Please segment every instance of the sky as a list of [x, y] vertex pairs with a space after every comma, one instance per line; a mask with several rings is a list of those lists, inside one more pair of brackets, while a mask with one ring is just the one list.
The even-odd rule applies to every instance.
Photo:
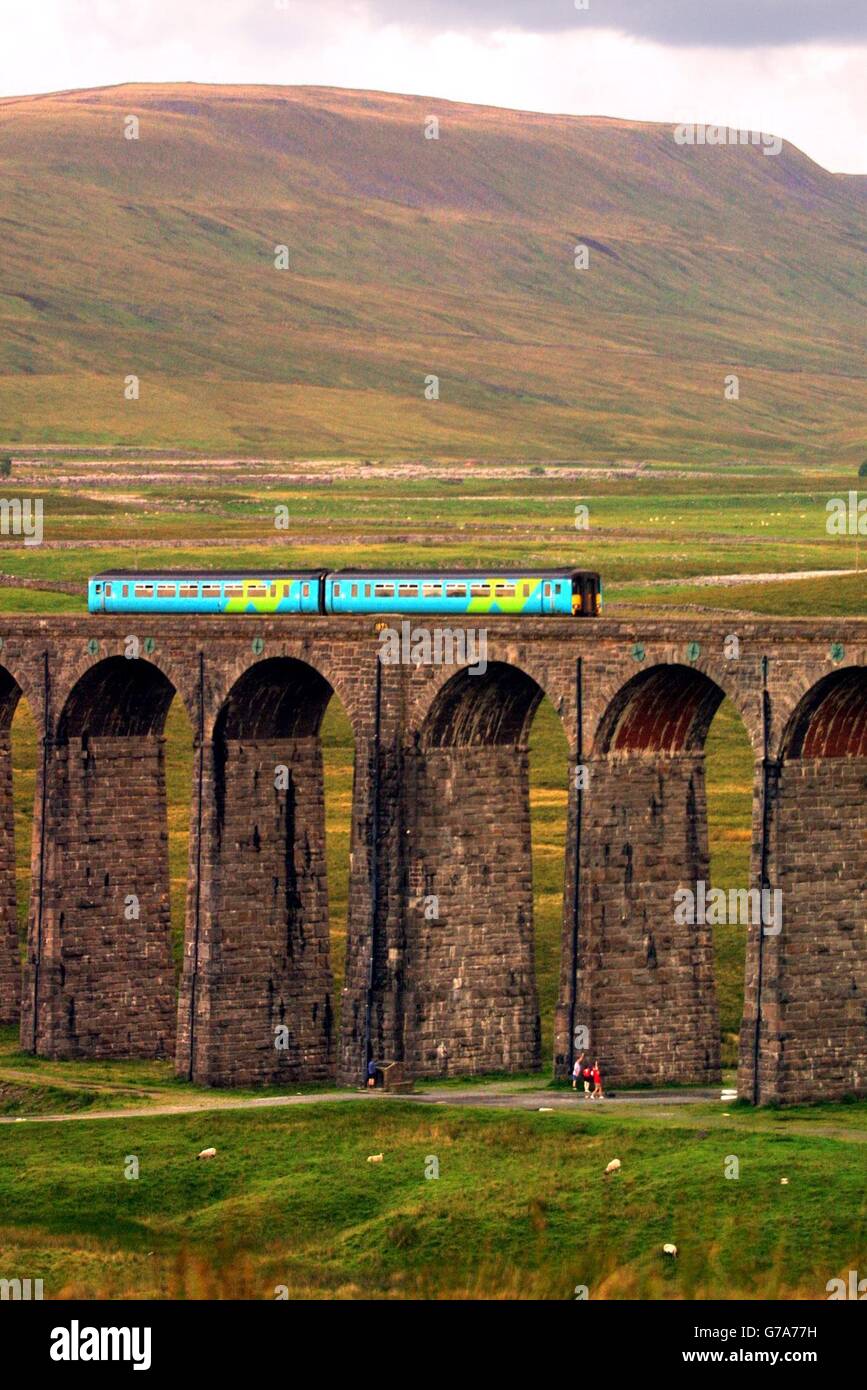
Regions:
[[37, 0], [0, 0], [0, 96], [134, 82], [203, 82], [325, 85], [402, 92], [519, 109], [678, 123], [689, 122], [725, 125], [783, 136], [827, 168], [838, 172], [867, 173], [867, 0]]

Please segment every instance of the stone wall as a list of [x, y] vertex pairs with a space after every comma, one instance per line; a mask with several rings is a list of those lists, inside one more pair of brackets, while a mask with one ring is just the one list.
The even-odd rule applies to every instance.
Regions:
[[[326, 1080], [333, 1074], [334, 1027], [329, 941], [322, 761], [318, 737], [218, 741], [208, 751], [208, 773], [202, 790], [206, 810], [200, 862], [194, 835], [192, 853], [199, 877], [192, 876], [185, 966], [179, 1008], [178, 1071], [205, 1085], [251, 1085]], [[191, 1034], [194, 1056], [190, 1069]]]
[[417, 754], [407, 775], [409, 870], [404, 980], [403, 1057], [416, 1075], [456, 1075], [488, 1071], [524, 1071], [540, 1065], [540, 1029], [534, 970], [532, 869], [530, 835], [528, 754], [525, 748], [496, 744], [479, 747], [437, 747]]
[[[865, 925], [865, 890], [867, 886], [867, 757], [831, 757], [823, 759], [793, 759], [783, 762], [777, 796], [772, 807], [769, 879], [782, 895], [782, 928], [778, 934], [766, 932], [761, 944], [762, 994], [758, 1099], [794, 1102], [818, 1097], [831, 1099], [867, 1091], [867, 929]], [[758, 932], [753, 930], [748, 985], [749, 1007], [742, 1040], [741, 1072], [744, 1091], [752, 1079], [756, 980], [758, 965]]]
[[47, 769], [46, 847], [41, 915], [38, 896], [39, 871], [34, 872], [29, 952], [23, 990], [22, 1040], [32, 1040], [34, 996], [38, 1002], [36, 1042], [40, 1054], [55, 1057], [167, 1057], [173, 1053], [176, 1010], [174, 971], [171, 952], [164, 753], [161, 736], [73, 737], [52, 748]]
[[19, 1020], [21, 967], [17, 913], [16, 874], [11, 746], [9, 727], [0, 728], [0, 1025], [15, 1025]]
[[675, 919], [675, 892], [710, 880], [703, 753], [686, 753], [670, 756], [634, 753], [593, 759], [585, 802], [581, 926], [578, 957], [578, 999], [575, 1022], [589, 1029], [589, 1050], [602, 1059], [611, 1084], [717, 1081], [720, 1075], [720, 1036], [714, 977], [712, 929], [704, 924], [679, 924]]

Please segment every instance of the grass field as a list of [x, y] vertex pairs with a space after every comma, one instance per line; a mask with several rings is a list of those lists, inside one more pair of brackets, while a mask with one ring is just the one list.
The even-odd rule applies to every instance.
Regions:
[[[822, 1107], [817, 1133], [809, 1130], [817, 1115], [738, 1111], [727, 1119], [709, 1105], [601, 1114], [490, 1113], [383, 1100], [255, 1112], [15, 1127], [0, 1142], [0, 1268], [39, 1271], [49, 1297], [275, 1297], [279, 1285], [295, 1298], [520, 1297], [571, 1299], [583, 1284], [594, 1298], [822, 1298], [829, 1278], [858, 1266], [867, 1232], [864, 1174], [866, 1107]], [[215, 1160], [197, 1164], [195, 1154], [206, 1145], [218, 1148]], [[679, 1247], [677, 1261], [665, 1260], [661, 1246], [671, 1240]], [[613, 1178], [603, 1172], [615, 1155], [623, 1167]], [[733, 1155], [740, 1164], [737, 1180], [724, 1176]], [[139, 1178], [125, 1178], [132, 1156], [139, 1160]], [[385, 1155], [381, 1165], [365, 1162], [374, 1153]]]

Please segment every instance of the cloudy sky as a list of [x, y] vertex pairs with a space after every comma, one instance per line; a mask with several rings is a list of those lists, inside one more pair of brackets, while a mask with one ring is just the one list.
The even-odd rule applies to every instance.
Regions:
[[867, 0], [37, 0], [0, 0], [0, 96], [137, 81], [183, 81], [330, 85], [414, 93], [515, 108], [674, 122], [701, 121], [780, 134], [831, 170], [867, 173]]

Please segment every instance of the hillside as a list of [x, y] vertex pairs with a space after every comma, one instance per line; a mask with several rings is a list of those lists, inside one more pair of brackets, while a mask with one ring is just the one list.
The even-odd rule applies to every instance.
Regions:
[[[838, 462], [863, 458], [867, 205], [864, 180], [830, 174], [789, 144], [774, 158], [753, 147], [678, 147], [669, 126], [519, 113], [411, 97], [324, 89], [169, 85], [122, 87], [0, 100], [0, 440], [145, 445], [300, 455], [715, 459], [766, 457]], [[725, 401], [722, 380], [732, 370], [740, 377], [740, 401]], [[579, 240], [590, 247], [590, 269], [576, 271], [572, 257]], [[140, 400], [124, 400], [126, 375], [140, 377]], [[424, 400], [426, 375], [440, 377], [440, 400]], [[140, 119], [139, 140], [123, 138], [127, 115]], [[275, 269], [274, 249], [289, 247], [289, 270]], [[429, 115], [440, 119], [440, 139], [423, 138]]]

